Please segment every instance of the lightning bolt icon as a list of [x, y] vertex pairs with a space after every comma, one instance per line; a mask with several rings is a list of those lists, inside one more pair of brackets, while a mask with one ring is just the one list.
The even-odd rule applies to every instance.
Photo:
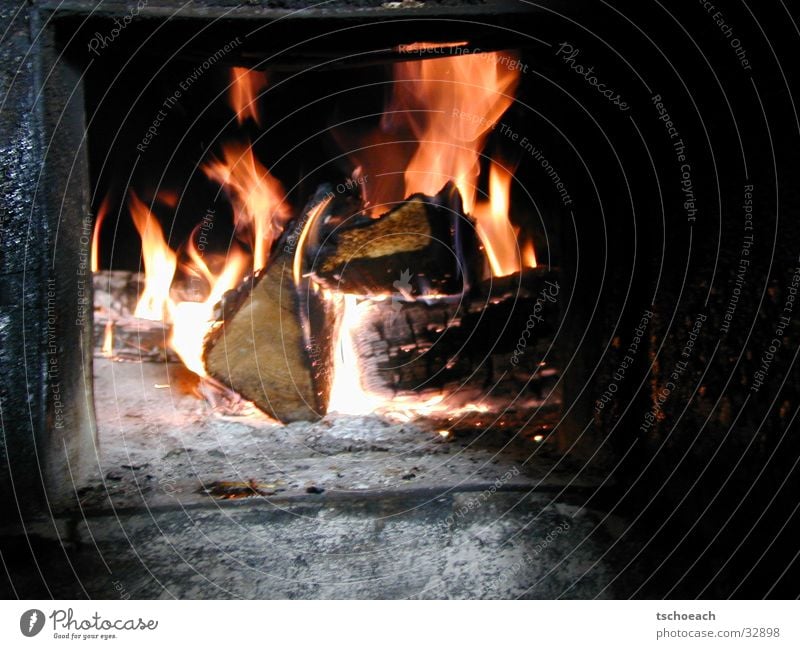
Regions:
[[34, 612], [36, 611], [32, 612], [29, 621], [29, 632], [32, 631], [32, 630], [38, 619], [38, 616], [36, 612]]

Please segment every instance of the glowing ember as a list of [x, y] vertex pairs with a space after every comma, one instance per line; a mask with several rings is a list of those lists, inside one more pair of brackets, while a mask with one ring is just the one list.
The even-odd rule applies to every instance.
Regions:
[[257, 125], [261, 124], [258, 106], [258, 97], [261, 90], [267, 86], [267, 76], [262, 72], [240, 67], [233, 67], [231, 71], [230, 104], [236, 114], [238, 123], [242, 124], [248, 118], [252, 118]]
[[145, 275], [145, 287], [137, 304], [134, 315], [139, 318], [158, 321], [163, 321], [170, 302], [169, 292], [176, 266], [176, 256], [166, 243], [161, 226], [148, 207], [131, 191], [129, 204], [131, 216], [142, 241], [142, 252]]
[[284, 200], [285, 194], [282, 186], [256, 158], [250, 145], [238, 144], [225, 145], [222, 160], [214, 159], [202, 168], [209, 178], [222, 186], [229, 198], [234, 209], [234, 217], [237, 233], [253, 249], [253, 270], [259, 270], [265, 266], [271, 245], [291, 216], [289, 205]]

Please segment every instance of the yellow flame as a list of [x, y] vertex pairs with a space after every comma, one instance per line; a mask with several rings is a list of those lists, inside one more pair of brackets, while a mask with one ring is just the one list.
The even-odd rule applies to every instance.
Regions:
[[104, 331], [104, 338], [101, 350], [102, 355], [108, 358], [113, 357], [113, 332], [114, 326], [113, 321], [109, 320], [106, 323]]
[[246, 269], [249, 261], [246, 255], [232, 251], [222, 273], [216, 278], [208, 295], [202, 302], [177, 302], [171, 304], [170, 313], [172, 327], [169, 342], [170, 346], [177, 354], [186, 367], [199, 376], [206, 378], [207, 374], [203, 359], [204, 341], [214, 322], [213, 314], [214, 308], [226, 291], [236, 286]]
[[[407, 394], [388, 396], [376, 394], [364, 388], [361, 382], [362, 371], [354, 338], [374, 300], [359, 300], [356, 295], [345, 294], [341, 296], [341, 322], [336, 345], [334, 349], [334, 364], [328, 412], [337, 412], [341, 414], [360, 415], [377, 414], [397, 422], [408, 422], [417, 417], [424, 417], [446, 413], [455, 417], [470, 412], [489, 412], [486, 404], [473, 403], [457, 406], [442, 393], [430, 395]], [[327, 291], [323, 293], [327, 299], [336, 299]]]
[[129, 202], [131, 216], [142, 241], [142, 252], [145, 275], [145, 286], [136, 307], [134, 315], [139, 318], [163, 322], [170, 303], [170, 289], [176, 266], [176, 256], [166, 243], [162, 229], [156, 218], [147, 207], [132, 191]]
[[364, 415], [372, 413], [380, 405], [381, 401], [363, 389], [360, 380], [361, 372], [353, 336], [362, 318], [356, 295], [344, 294], [342, 302], [342, 312], [338, 340], [334, 348], [333, 377], [330, 393], [328, 411], [354, 415]]
[[[207, 376], [203, 361], [203, 343], [208, 332], [213, 325], [213, 308], [226, 291], [236, 286], [245, 273], [250, 261], [249, 257], [238, 248], [234, 247], [225, 259], [219, 275], [213, 273], [190, 238], [185, 250], [190, 262], [184, 267], [188, 274], [202, 280], [204, 289], [198, 301], [175, 301], [170, 292], [175, 273], [177, 255], [169, 247], [164, 239], [163, 232], [155, 217], [134, 193], [130, 194], [131, 215], [141, 238], [145, 270], [145, 287], [135, 310], [135, 317], [164, 322], [171, 325], [169, 344], [187, 368], [202, 377]], [[107, 327], [105, 341], [110, 341], [110, 333]]]
[[311, 208], [306, 218], [306, 222], [296, 242], [296, 247], [293, 259], [293, 278], [295, 286], [299, 287], [301, 283], [303, 255], [305, 243], [309, 233], [314, 226], [317, 219], [325, 210], [332, 199], [332, 196], [325, 196], [318, 204]]

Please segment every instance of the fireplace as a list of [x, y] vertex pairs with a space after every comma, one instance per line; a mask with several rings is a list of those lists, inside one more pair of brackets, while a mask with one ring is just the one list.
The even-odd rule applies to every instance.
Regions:
[[[111, 493], [162, 500], [189, 497], [337, 492], [424, 484], [441, 490], [473, 477], [476, 462], [482, 480], [498, 480], [519, 466], [504, 455], [512, 447], [545, 465], [590, 459], [593, 467], [607, 466], [608, 450], [596, 434], [577, 430], [576, 414], [582, 410], [569, 388], [583, 383], [567, 352], [578, 343], [571, 322], [579, 310], [573, 237], [563, 223], [570, 218], [570, 184], [556, 148], [534, 140], [529, 125], [537, 117], [525, 62], [541, 44], [509, 31], [508, 21], [529, 20], [527, 11], [494, 13], [492, 23], [456, 26], [449, 41], [433, 40], [437, 22], [398, 17], [415, 35], [370, 20], [298, 25], [309, 34], [263, 52], [259, 47], [281, 22], [260, 25], [261, 37], [244, 35], [251, 23], [208, 24], [217, 36], [189, 51], [160, 43], [185, 43], [187, 25], [164, 22], [159, 28], [181, 32], [142, 49], [145, 25], [94, 20], [79, 26], [70, 18], [61, 27], [71, 43], [87, 33], [87, 44], [66, 47], [69, 55], [84, 62], [88, 171], [94, 222], [83, 230], [82, 269], [92, 268], [93, 314], [81, 312], [93, 335], [93, 409], [102, 472], [82, 490], [84, 505], [99, 506]], [[309, 445], [316, 454], [375, 448], [391, 455], [412, 452], [420, 458], [385, 475], [386, 466], [363, 463], [354, 479], [345, 471], [285, 470], [263, 479], [265, 455], [307, 466]], [[234, 430], [255, 438], [257, 451], [218, 443]], [[111, 54], [115, 29], [144, 31]], [[465, 449], [446, 463], [435, 458], [454, 444]], [[186, 457], [186, 449], [205, 445], [202, 456]]]
[[[6, 415], [9, 507], [22, 503], [35, 535], [62, 548], [78, 573], [93, 571], [94, 559], [72, 555], [96, 538], [104, 549], [128, 542], [132, 550], [108, 569], [139, 595], [226, 596], [216, 577], [208, 588], [193, 583], [188, 571], [168, 568], [170, 553], [222, 551], [217, 570], [263, 571], [255, 556], [277, 549], [293, 556], [272, 573], [283, 596], [583, 596], [661, 593], [648, 577], [668, 553], [669, 535], [650, 547], [655, 522], [647, 493], [675, 505], [643, 476], [668, 477], [683, 443], [672, 436], [678, 398], [709, 353], [708, 327], [723, 327], [727, 292], [698, 307], [699, 283], [676, 326], [670, 306], [693, 263], [676, 222], [700, 233], [699, 206], [707, 198], [706, 153], [696, 144], [702, 132], [670, 98], [681, 90], [677, 80], [646, 90], [610, 51], [591, 48], [583, 28], [564, 20], [564, 3], [472, 2], [198, 5], [182, 8], [166, 3], [36, 5], [28, 18], [43, 34], [36, 64], [27, 71], [42, 96], [17, 147], [21, 213], [37, 215], [20, 226], [8, 293], [26, 296], [15, 317], [26, 335], [7, 346], [18, 387]], [[455, 548], [444, 563], [463, 552], [469, 566], [502, 547], [483, 571], [438, 566], [437, 544]], [[392, 590], [384, 554], [399, 546], [409, 577]], [[679, 192], [668, 198], [654, 179], [678, 161]], [[706, 411], [719, 386], [701, 378], [692, 417]], [[276, 584], [267, 578], [250, 591], [239, 581], [232, 591], [270, 597]], [[378, 577], [363, 588], [336, 586], [338, 571], [355, 583], [370, 571]], [[578, 3], [568, 9], [591, 26], [599, 13]], [[648, 53], [643, 63], [663, 75], [662, 61]], [[414, 568], [417, 551], [438, 568]], [[109, 596], [108, 585], [92, 585], [90, 595]], [[402, 541], [408, 533], [422, 539], [416, 547]], [[744, 398], [729, 389], [729, 408]], [[714, 425], [731, 424], [718, 409]], [[281, 530], [259, 538], [262, 526]], [[118, 530], [110, 518], [125, 511]], [[209, 547], [197, 549], [197, 530]]]

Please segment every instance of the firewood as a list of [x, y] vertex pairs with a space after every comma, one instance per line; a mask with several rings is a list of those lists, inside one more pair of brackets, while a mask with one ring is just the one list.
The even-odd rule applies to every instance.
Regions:
[[284, 423], [302, 420], [316, 420], [326, 413], [332, 360], [331, 337], [335, 329], [335, 316], [331, 307], [319, 296], [303, 287], [297, 288], [292, 276], [292, 256], [280, 253], [263, 271], [248, 279], [227, 295], [221, 308], [221, 322], [210, 333], [205, 344], [205, 366], [211, 376], [252, 402], [267, 414]]
[[465, 293], [481, 274], [483, 261], [472, 219], [464, 214], [460, 194], [453, 183], [449, 183], [434, 197], [416, 194], [378, 218], [371, 218], [360, 213], [342, 215], [340, 201], [330, 201], [327, 215], [319, 220], [305, 252], [306, 263], [315, 281], [333, 291], [363, 295], [385, 295], [396, 291], [398, 281], [409, 295], [439, 294], [448, 295]]
[[524, 387], [526, 391], [542, 392], [556, 381], [560, 360], [552, 343], [560, 322], [560, 286], [557, 272], [535, 268], [503, 279], [483, 282], [471, 296], [462, 299], [442, 298], [404, 302], [401, 295], [366, 306], [359, 330], [352, 334], [359, 358], [363, 386], [373, 392], [387, 397], [434, 388], [443, 390], [470, 384], [487, 388], [502, 378], [509, 394]]

